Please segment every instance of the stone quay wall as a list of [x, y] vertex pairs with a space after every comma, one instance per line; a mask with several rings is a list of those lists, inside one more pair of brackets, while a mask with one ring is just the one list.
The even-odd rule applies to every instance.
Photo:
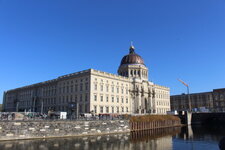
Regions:
[[3, 140], [27, 139], [43, 138], [60, 137], [84, 136], [91, 135], [99, 135], [104, 134], [119, 133], [130, 132], [129, 125], [129, 120], [120, 120], [90, 121], [67, 121], [63, 120], [61, 121], [4, 121], [0, 121], [0, 141]]

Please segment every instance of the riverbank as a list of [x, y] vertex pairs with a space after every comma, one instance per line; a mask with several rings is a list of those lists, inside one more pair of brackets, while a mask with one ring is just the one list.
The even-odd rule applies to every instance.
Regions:
[[65, 121], [61, 120], [57, 121], [48, 121], [44, 120], [46, 121], [14, 121], [0, 122], [0, 141], [7, 140], [31, 139], [49, 138], [70, 137], [82, 136], [101, 135], [109, 134], [122, 133], [130, 132], [129, 125], [129, 120], [120, 120], [88, 121]]
[[146, 130], [165, 128], [180, 126], [180, 118], [169, 115], [146, 115], [144, 116], [135, 116], [128, 119], [120, 120], [97, 120], [87, 121], [65, 120], [38, 120], [16, 121], [0, 121], [0, 141], [8, 140], [33, 139], [51, 138], [72, 137], [83, 136], [87, 136], [111, 134], [116, 134]]

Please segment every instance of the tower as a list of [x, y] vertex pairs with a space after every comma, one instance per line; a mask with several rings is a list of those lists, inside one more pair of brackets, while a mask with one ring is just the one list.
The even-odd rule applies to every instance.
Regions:
[[135, 52], [135, 48], [132, 44], [129, 49], [129, 54], [125, 55], [122, 59], [118, 70], [118, 74], [122, 76], [125, 76], [129, 78], [131, 82], [129, 91], [131, 103], [131, 107], [132, 113], [136, 113], [140, 114], [149, 113], [151, 112], [152, 102], [152, 95], [150, 94], [152, 91], [152, 83], [148, 81], [148, 68], [145, 66], [144, 61], [141, 56], [140, 56]]
[[148, 68], [145, 66], [144, 61], [141, 56], [139, 56], [136, 52], [135, 54], [135, 49], [133, 45], [131, 45], [129, 49], [129, 54], [124, 56], [121, 61], [118, 71], [118, 73], [119, 75], [128, 77], [134, 79], [139, 79], [143, 80], [148, 81]]

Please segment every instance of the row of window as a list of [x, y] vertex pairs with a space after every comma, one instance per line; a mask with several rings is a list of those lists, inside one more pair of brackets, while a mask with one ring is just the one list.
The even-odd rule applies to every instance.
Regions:
[[[141, 76], [142, 74], [143, 77], [147, 77], [147, 71], [143, 70], [140, 72], [140, 70], [130, 70], [129, 75], [134, 76], [138, 76], [136, 75]], [[124, 71], [122, 72], [121, 70], [120, 75], [124, 76], [128, 76], [128, 71]]]
[[169, 108], [157, 108], [157, 113], [162, 114], [168, 113], [166, 112], [171, 110]]
[[157, 105], [168, 106], [170, 106], [170, 102], [164, 101], [157, 101]]
[[[103, 95], [100, 95], [100, 102], [107, 102], [111, 101], [113, 104], [114, 102], [121, 103], [119, 102], [124, 103], [128, 103], [128, 98], [125, 98], [125, 101], [123, 96], [122, 98], [121, 96], [121, 100], [117, 95], [116, 100], [114, 96], [111, 96], [111, 100], [109, 100], [109, 96], [105, 96], [105, 99]], [[97, 94], [95, 94], [94, 97], [94, 101], [99, 101], [98, 98]]]
[[32, 105], [32, 101], [28, 100], [29, 101], [20, 101], [19, 104], [21, 106], [27, 106], [25, 107], [30, 106]]
[[[111, 92], [114, 93], [116, 89], [117, 94], [118, 93], [121, 91], [121, 94], [125, 94], [124, 93], [128, 94], [128, 88], [125, 88], [125, 92], [123, 87], [121, 87], [121, 90], [118, 86], [115, 88], [116, 87], [112, 85], [111, 88]], [[100, 91], [104, 92], [102, 91], [109, 92], [109, 88], [110, 86], [109, 85], [105, 85], [105, 87], [104, 89], [104, 85], [102, 84], [99, 85], [100, 87]], [[94, 90], [98, 90], [98, 85], [97, 83], [94, 83]]]
[[[99, 112], [102, 113], [128, 113], [129, 112], [129, 108], [128, 107], [124, 107], [122, 106], [123, 107], [116, 106], [118, 107], [110, 106], [112, 107], [106, 106], [99, 106]], [[98, 108], [95, 104], [94, 106], [94, 112], [97, 113], [98, 112]]]
[[[67, 105], [62, 105], [58, 106], [54, 106], [48, 107], [50, 106], [45, 106], [43, 107], [43, 111], [46, 112], [51, 109], [51, 110], [58, 111], [63, 111], [67, 112], [70, 111], [70, 110]], [[78, 108], [79, 113], [89, 113], [89, 105], [88, 104], [84, 105], [86, 104], [79, 104], [79, 110]]]
[[87, 102], [88, 100], [88, 93], [84, 94], [76, 95], [60, 96], [57, 101], [56, 98], [43, 98], [43, 101], [44, 105], [50, 105], [58, 103], [59, 104], [73, 102], [83, 102], [83, 101]]
[[59, 103], [73, 102], [77, 102], [88, 101], [88, 96], [89, 98], [88, 93], [85, 94], [74, 95], [66, 96], [60, 96], [59, 99]]
[[89, 85], [86, 81], [86, 83], [80, 83], [79, 85], [77, 84], [68, 86], [64, 86], [59, 88], [59, 94], [70, 93], [76, 92], [80, 91], [80, 92], [84, 91], [88, 91], [89, 89]]
[[[72, 85], [68, 85], [60, 87], [59, 88], [59, 94], [71, 93], [75, 92], [88, 91], [89, 89], [89, 85], [86, 81], [86, 83], [81, 83], [78, 85], [79, 84]], [[52, 96], [56, 95], [56, 89], [50, 89], [46, 90], [43, 90], [43, 96]]]
[[170, 95], [168, 94], [156, 94], [156, 98], [163, 99], [169, 99], [170, 97]]
[[64, 81], [64, 82], [59, 84], [59, 86], [61, 86], [70, 85], [75, 83], [75, 84], [79, 82], [81, 83], [85, 81], [88, 81], [88, 78], [83, 78], [79, 79], [76, 79], [68, 81]]
[[44, 98], [43, 101], [44, 106], [45, 105], [49, 105], [56, 104], [56, 98]]

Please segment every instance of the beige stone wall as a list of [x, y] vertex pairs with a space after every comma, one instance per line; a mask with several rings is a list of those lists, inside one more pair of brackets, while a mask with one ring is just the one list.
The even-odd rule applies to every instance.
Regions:
[[168, 110], [169, 112], [170, 110], [170, 90], [169, 88], [157, 85], [154, 85], [155, 91], [155, 103], [156, 113], [159, 114], [166, 114]]
[[129, 78], [108, 73], [91, 69], [88, 70], [82, 71], [74, 73], [59, 77], [53, 80], [48, 81], [20, 88], [9, 91], [5, 94], [6, 107], [8, 111], [16, 111], [15, 98], [18, 102], [18, 110], [28, 110], [42, 112], [47, 112], [50, 108], [56, 111], [69, 111], [68, 104], [71, 103], [76, 103], [79, 107], [79, 113], [87, 113], [94, 110], [96, 114], [103, 113], [115, 113], [124, 114], [137, 113], [137, 108], [145, 109], [145, 113], [151, 109], [153, 114], [153, 108], [156, 114], [166, 114], [166, 112], [170, 110], [169, 92], [169, 88], [153, 84], [152, 82], [147, 81], [140, 78]]
[[71, 103], [75, 103], [79, 105], [79, 112], [82, 113], [86, 112], [90, 112], [90, 101], [89, 103], [90, 95], [90, 76], [88, 72], [83, 72], [81, 73], [76, 75], [68, 79], [59, 81], [57, 86], [58, 90], [57, 101], [57, 106], [58, 104], [57, 110], [66, 111], [68, 110], [68, 104]]
[[129, 114], [130, 112], [130, 106], [129, 87], [129, 83], [130, 83], [128, 78], [111, 74], [108, 73], [95, 70], [91, 70], [91, 90], [90, 88], [91, 97], [90, 101], [91, 105], [91, 110], [93, 110], [96, 114], [103, 113], [112, 113]]

